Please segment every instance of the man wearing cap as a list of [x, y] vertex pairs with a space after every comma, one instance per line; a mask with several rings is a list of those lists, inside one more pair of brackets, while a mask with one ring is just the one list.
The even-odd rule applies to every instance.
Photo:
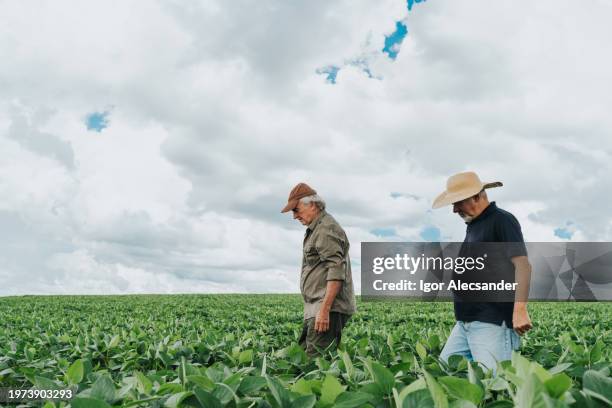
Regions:
[[333, 217], [325, 211], [325, 203], [309, 185], [300, 182], [290, 192], [287, 205], [280, 212], [292, 211], [294, 219], [307, 226], [303, 242], [303, 252], [300, 288], [304, 303], [304, 320], [302, 333], [299, 342], [309, 356], [315, 356], [320, 351], [332, 349], [340, 343], [342, 330], [350, 317], [355, 311], [355, 302], [349, 254], [349, 242], [344, 231]]
[[[449, 177], [446, 190], [437, 197], [432, 205], [434, 209], [449, 205], [453, 205], [453, 212], [458, 214], [467, 225], [464, 243], [491, 242], [516, 243], [504, 245], [504, 262], [496, 264], [495, 268], [506, 269], [512, 276], [517, 284], [513, 302], [481, 302], [459, 301], [456, 293], [454, 305], [455, 315], [457, 321], [439, 357], [446, 362], [451, 355], [461, 355], [470, 360], [477, 361], [489, 369], [495, 370], [498, 362], [511, 359], [512, 351], [518, 349], [520, 342], [518, 335], [522, 335], [532, 327], [527, 310], [527, 302], [531, 270], [519, 222], [512, 214], [497, 207], [495, 202], [489, 202], [485, 189], [502, 186], [502, 182], [482, 183], [475, 172], [465, 172]], [[494, 275], [506, 273], [502, 270], [494, 270]]]

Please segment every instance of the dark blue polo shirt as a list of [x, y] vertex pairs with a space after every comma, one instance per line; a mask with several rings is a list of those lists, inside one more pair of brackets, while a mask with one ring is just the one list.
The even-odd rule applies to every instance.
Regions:
[[[487, 208], [476, 218], [472, 222], [468, 223], [464, 243], [489, 242], [509, 242], [518, 244], [505, 246], [505, 261], [500, 265], [514, 280], [514, 266], [511, 261], [512, 256], [526, 256], [527, 253], [520, 225], [517, 219], [510, 213], [497, 207], [495, 202], [491, 202]], [[512, 318], [514, 302], [459, 302], [455, 301], [454, 306], [456, 321], [481, 321], [500, 325], [505, 321], [507, 327], [512, 328]]]

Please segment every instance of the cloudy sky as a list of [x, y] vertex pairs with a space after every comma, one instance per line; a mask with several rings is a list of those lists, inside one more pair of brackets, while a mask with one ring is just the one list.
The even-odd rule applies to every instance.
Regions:
[[612, 55], [610, 51], [612, 1], [423, 0], [263, 1], [0, 1], [0, 294], [247, 292], [298, 292], [303, 227], [281, 211], [292, 185], [306, 180], [326, 199], [329, 210], [348, 232], [357, 287], [361, 241], [462, 240], [465, 226], [450, 208], [430, 210], [433, 198], [443, 189], [449, 174], [475, 169], [484, 181], [504, 181], [504, 188], [491, 190], [490, 197], [519, 218], [527, 241], [612, 241], [611, 185], [612, 167], [612, 92]]

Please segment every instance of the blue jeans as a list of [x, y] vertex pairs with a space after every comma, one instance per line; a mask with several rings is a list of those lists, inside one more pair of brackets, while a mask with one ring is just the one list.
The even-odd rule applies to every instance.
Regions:
[[458, 321], [453, 328], [449, 337], [439, 357], [446, 362], [451, 355], [461, 355], [465, 357], [470, 361], [476, 361], [495, 372], [498, 362], [511, 359], [512, 351], [517, 350], [520, 346], [520, 338], [516, 332], [511, 328], [506, 327], [505, 321], [501, 326], [496, 324], [477, 321], [469, 322]]

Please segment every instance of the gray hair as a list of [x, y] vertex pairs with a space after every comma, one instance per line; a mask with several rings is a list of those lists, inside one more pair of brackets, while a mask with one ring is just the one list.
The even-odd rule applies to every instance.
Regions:
[[314, 203], [320, 211], [325, 210], [326, 206], [326, 205], [325, 201], [317, 194], [307, 196], [300, 199], [300, 201], [304, 204]]

